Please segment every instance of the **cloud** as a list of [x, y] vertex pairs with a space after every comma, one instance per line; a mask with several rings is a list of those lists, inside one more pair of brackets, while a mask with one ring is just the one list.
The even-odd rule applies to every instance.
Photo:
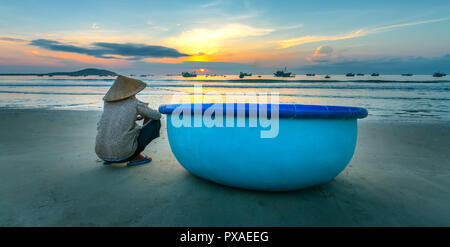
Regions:
[[162, 31], [166, 32], [170, 30], [169, 29], [165, 27], [159, 26], [152, 26], [151, 29], [154, 30], [158, 31]]
[[383, 74], [399, 74], [403, 73], [426, 74], [431, 74], [440, 71], [444, 73], [450, 73], [449, 69], [450, 67], [450, 53], [439, 57], [397, 57], [389, 58], [367, 59], [366, 60], [360, 59], [350, 59], [352, 60], [344, 59], [338, 61], [318, 63], [311, 65], [306, 65], [292, 70], [296, 72], [305, 71], [305, 72], [323, 74], [344, 74], [350, 72], [367, 73], [367, 74], [375, 72]]
[[207, 8], [216, 6], [220, 4], [221, 2], [221, 0], [216, 0], [202, 5], [199, 7], [203, 8]]
[[246, 19], [254, 18], [260, 15], [258, 14], [245, 14], [243, 15], [236, 15], [228, 17], [227, 20], [234, 21], [238, 21]]
[[148, 24], [146, 25], [149, 25], [152, 30], [161, 31], [169, 31], [169, 29], [165, 27], [156, 25], [150, 20], [149, 19], [146, 23]]
[[298, 25], [284, 26], [277, 29], [278, 30], [286, 30], [299, 29], [303, 27], [303, 24], [296, 24]]
[[100, 27], [95, 23], [93, 23], [91, 27], [93, 28], [91, 29], [99, 29]]
[[436, 19], [421, 21], [406, 23], [391, 25], [368, 29], [361, 29], [350, 33], [345, 35], [329, 36], [316, 36], [312, 35], [295, 38], [291, 39], [274, 41], [278, 45], [280, 49], [288, 48], [304, 44], [325, 41], [331, 41], [347, 39], [355, 38], [360, 37], [367, 35], [381, 32], [385, 31], [389, 31], [405, 27], [418, 25], [431, 23], [444, 21], [450, 18], [439, 18], [441, 19]]
[[328, 46], [319, 46], [316, 50], [314, 54], [313, 53], [313, 57], [323, 57], [330, 56], [333, 51], [332, 47]]
[[189, 42], [198, 41], [204, 41], [220, 39], [228, 39], [245, 37], [254, 36], [260, 36], [265, 35], [273, 31], [273, 29], [254, 28], [250, 26], [239, 24], [229, 24], [217, 29], [196, 29], [183, 33], [182, 36], [185, 40]]
[[436, 19], [421, 21], [413, 22], [400, 24], [385, 26], [380, 27], [367, 30], [366, 30], [362, 33], [365, 35], [380, 32], [385, 31], [389, 31], [391, 30], [400, 28], [405, 27], [418, 25], [431, 23], [444, 21], [450, 19], [448, 18], [438, 18], [440, 19]]
[[359, 30], [352, 33], [346, 35], [338, 36], [305, 36], [297, 38], [285, 40], [276, 41], [276, 42], [279, 46], [279, 48], [287, 48], [304, 44], [325, 41], [331, 41], [347, 39], [358, 37], [363, 35], [363, 30]]
[[142, 44], [124, 43], [126, 44], [100, 42], [92, 43], [90, 47], [85, 47], [68, 44], [57, 41], [45, 39], [36, 39], [38, 40], [33, 40], [28, 44], [45, 49], [55, 51], [76, 53], [101, 58], [111, 59], [112, 58], [119, 58], [129, 60], [139, 60], [145, 58], [176, 58], [190, 55], [181, 53], [174, 49], [162, 46], [153, 46]]
[[5, 37], [0, 37], [0, 41], [4, 41], [15, 42], [26, 42], [26, 40], [21, 39], [17, 38]]
[[237, 15], [236, 13], [232, 13], [231, 16], [226, 17], [225, 19], [231, 22], [241, 21], [242, 20], [254, 18], [261, 16], [263, 13], [263, 11], [251, 10], [249, 10], [244, 13], [246, 14]]
[[274, 29], [261, 28], [257, 28], [237, 23], [232, 23], [216, 28], [197, 28], [183, 32], [179, 36], [170, 38], [168, 42], [172, 46], [179, 47], [191, 54], [194, 54], [202, 52], [208, 54], [224, 51], [224, 47], [228, 46], [233, 41], [237, 41], [242, 42], [241, 39], [248, 37], [262, 36], [270, 33], [274, 31]]
[[333, 52], [333, 48], [329, 46], [318, 46], [316, 50], [313, 55], [307, 57], [306, 59], [309, 61], [313, 61], [318, 63], [322, 63], [329, 62], [329, 60]]

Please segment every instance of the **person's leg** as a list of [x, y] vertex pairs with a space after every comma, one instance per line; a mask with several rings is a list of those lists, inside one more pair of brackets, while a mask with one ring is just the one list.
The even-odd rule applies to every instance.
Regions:
[[[143, 124], [144, 126], [150, 121], [152, 120], [148, 118], [144, 118]], [[159, 121], [159, 120], [158, 119], [158, 121]]]
[[145, 120], [143, 121], [147, 123], [143, 125], [141, 129], [137, 142], [138, 142], [138, 146], [135, 152], [128, 160], [128, 161], [133, 162], [139, 161], [140, 160], [144, 158], [144, 157], [141, 153], [151, 141], [159, 137], [160, 136], [159, 131], [160, 133], [161, 124], [160, 120], [150, 120], [149, 122], [148, 118], [146, 122]]
[[138, 137], [138, 150], [140, 149], [141, 153], [149, 143], [160, 136], [161, 121], [159, 120], [152, 120], [148, 121], [143, 120], [146, 122], [141, 129], [140, 133]]

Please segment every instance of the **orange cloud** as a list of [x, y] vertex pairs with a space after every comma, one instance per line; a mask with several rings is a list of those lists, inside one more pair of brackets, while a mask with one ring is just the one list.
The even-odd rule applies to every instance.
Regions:
[[444, 21], [450, 18], [439, 18], [441, 19], [436, 19], [421, 21], [406, 23], [391, 25], [368, 29], [361, 29], [346, 35], [328, 36], [304, 36], [296, 38], [291, 39], [274, 41], [272, 42], [278, 45], [280, 49], [288, 48], [304, 44], [325, 41], [331, 41], [348, 39], [355, 38], [384, 31], [388, 31], [404, 27], [412, 26], [431, 23]]
[[310, 43], [325, 41], [331, 41], [347, 39], [359, 37], [363, 35], [364, 35], [363, 30], [359, 30], [349, 34], [340, 36], [305, 36], [297, 38], [276, 41], [273, 43], [276, 43], [279, 47], [279, 49], [289, 48], [291, 47], [300, 45]]
[[6, 37], [0, 37], [0, 42], [11, 43], [23, 44], [29, 42], [26, 40], [18, 38]]
[[332, 47], [328, 46], [318, 46], [314, 53], [310, 56], [307, 56], [306, 59], [308, 61], [313, 61], [317, 62], [324, 61], [331, 56], [333, 51]]
[[313, 57], [324, 57], [328, 56], [332, 53], [333, 49], [331, 47], [327, 46], [319, 46], [316, 50], [314, 54], [313, 53]]
[[216, 61], [211, 57], [220, 57], [225, 53], [232, 51], [235, 53], [239, 52], [245, 46], [251, 47], [251, 45], [245, 43], [244, 38], [262, 36], [270, 33], [274, 31], [273, 29], [257, 28], [236, 23], [231, 23], [215, 29], [198, 28], [182, 32], [179, 36], [170, 38], [165, 42], [168, 46], [177, 48], [181, 52], [189, 54], [200, 54], [187, 58], [182, 59], [185, 61]]

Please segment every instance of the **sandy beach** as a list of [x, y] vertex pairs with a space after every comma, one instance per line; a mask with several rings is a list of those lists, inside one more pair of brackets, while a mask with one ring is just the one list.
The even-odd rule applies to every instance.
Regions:
[[138, 167], [126, 167], [122, 164], [107, 167], [97, 160], [94, 150], [96, 124], [101, 113], [93, 111], [0, 110], [0, 226], [450, 226], [450, 125], [446, 123], [391, 123], [379, 121], [363, 120], [359, 122], [359, 134], [356, 152], [349, 166], [331, 183], [301, 191], [277, 193], [250, 191], [232, 188], [208, 182], [191, 175], [179, 165], [170, 150], [164, 120], [160, 137], [147, 148], [145, 153], [154, 157], [151, 164]]

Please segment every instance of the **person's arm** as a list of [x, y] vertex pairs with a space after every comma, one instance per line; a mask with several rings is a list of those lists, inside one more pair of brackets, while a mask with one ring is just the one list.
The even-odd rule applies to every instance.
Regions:
[[137, 111], [139, 115], [140, 115], [146, 119], [153, 120], [159, 120], [161, 117], [161, 113], [160, 113], [156, 110], [150, 108], [144, 103], [140, 101], [138, 101], [137, 107]]

